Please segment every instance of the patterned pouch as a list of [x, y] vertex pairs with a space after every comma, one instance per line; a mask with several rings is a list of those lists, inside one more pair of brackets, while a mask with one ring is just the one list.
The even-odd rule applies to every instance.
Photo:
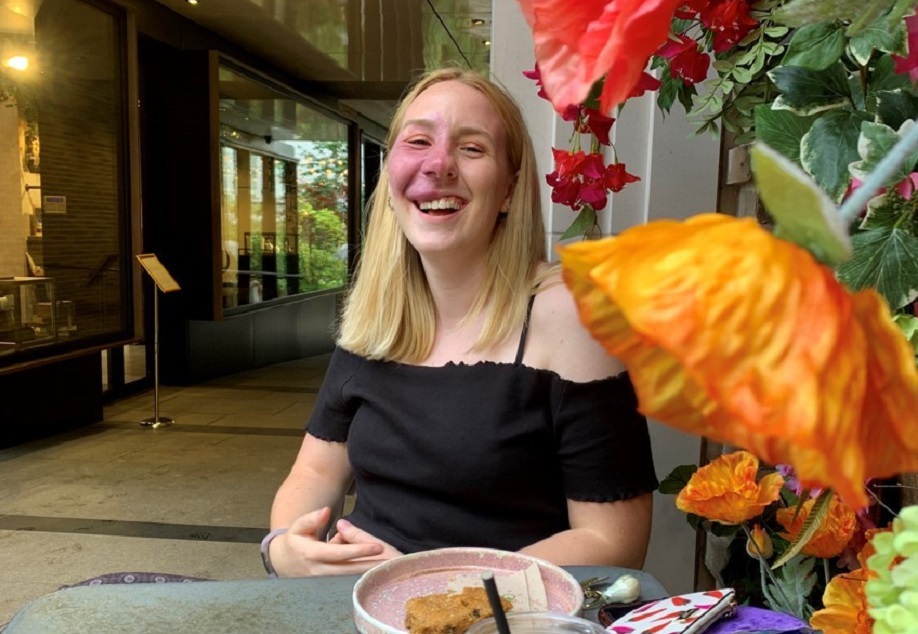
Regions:
[[733, 588], [680, 595], [663, 599], [641, 606], [610, 624], [606, 629], [615, 634], [700, 634], [717, 621], [732, 614], [736, 604]]

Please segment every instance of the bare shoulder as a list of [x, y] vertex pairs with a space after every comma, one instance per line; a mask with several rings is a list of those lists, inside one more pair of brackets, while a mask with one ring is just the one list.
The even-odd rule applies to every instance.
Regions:
[[537, 294], [532, 311], [526, 358], [535, 366], [550, 370], [571, 381], [582, 382], [605, 378], [619, 373], [625, 369], [619, 360], [609, 355], [593, 337], [581, 322], [575, 301], [568, 288], [559, 280], [552, 278], [546, 282], [542, 291]]

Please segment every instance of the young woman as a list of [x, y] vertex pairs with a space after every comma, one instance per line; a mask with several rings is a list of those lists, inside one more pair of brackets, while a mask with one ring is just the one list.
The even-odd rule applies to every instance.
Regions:
[[[263, 545], [267, 566], [283, 576], [359, 573], [398, 554], [446, 546], [481, 546], [521, 551], [560, 564], [606, 564], [639, 568], [644, 561], [651, 522], [651, 493], [656, 486], [647, 427], [622, 366], [596, 343], [580, 323], [571, 295], [545, 260], [545, 236], [538, 196], [538, 179], [531, 143], [518, 107], [503, 90], [475, 73], [451, 69], [434, 72], [418, 80], [393, 117], [386, 161], [372, 204], [365, 251], [345, 309], [338, 342], [299, 455], [276, 496], [271, 515], [272, 532]], [[335, 537], [324, 540], [331, 513], [354, 479], [357, 503], [351, 516], [337, 521]]]

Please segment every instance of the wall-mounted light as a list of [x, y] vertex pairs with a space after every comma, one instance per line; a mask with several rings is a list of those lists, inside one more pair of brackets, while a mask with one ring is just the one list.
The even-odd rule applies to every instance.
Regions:
[[485, 25], [486, 21], [480, 18], [476, 18], [471, 20], [471, 25], [474, 26], [481, 26]]
[[186, 0], [188, 4], [192, 5], [196, 5], [198, 4], [198, 0]]
[[490, 47], [491, 43], [491, 41], [489, 40], [484, 40], [483, 44], [487, 47]]
[[8, 58], [3, 61], [3, 66], [20, 71], [24, 71], [28, 69], [29, 63], [28, 57], [21, 55], [17, 55]]

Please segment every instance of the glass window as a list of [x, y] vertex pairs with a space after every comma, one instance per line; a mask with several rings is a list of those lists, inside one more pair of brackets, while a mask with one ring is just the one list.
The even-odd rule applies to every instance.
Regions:
[[221, 165], [223, 268], [223, 309], [251, 305], [299, 294], [341, 288], [347, 283], [348, 171], [347, 125], [225, 66], [220, 68]]
[[129, 285], [131, 266], [127, 245], [125, 167], [124, 157], [125, 117], [122, 16], [78, 0], [56, 0], [22, 5], [17, 29], [0, 33], [0, 242], [0, 365], [77, 347], [125, 339], [130, 329]]

